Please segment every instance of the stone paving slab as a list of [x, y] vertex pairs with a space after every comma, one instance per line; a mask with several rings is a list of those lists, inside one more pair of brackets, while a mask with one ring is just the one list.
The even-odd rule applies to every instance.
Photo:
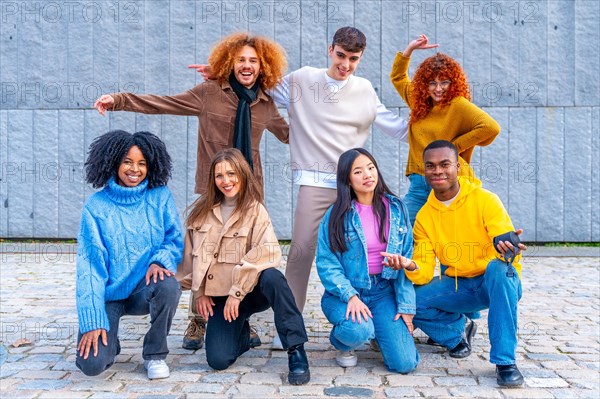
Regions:
[[[123, 350], [112, 368], [98, 377], [86, 377], [74, 365], [77, 330], [74, 292], [75, 288], [75, 258], [68, 253], [31, 252], [19, 253], [7, 251], [0, 253], [0, 398], [139, 398], [156, 399], [235, 398], [349, 398], [358, 397], [381, 398], [417, 397], [456, 398], [599, 398], [600, 392], [600, 262], [598, 257], [529, 257], [524, 259], [523, 276], [523, 297], [520, 304], [518, 363], [525, 377], [523, 388], [507, 389], [496, 386], [493, 364], [489, 363], [489, 342], [487, 330], [486, 311], [482, 313], [472, 355], [460, 360], [449, 358], [443, 348], [425, 345], [426, 337], [418, 330], [415, 337], [421, 356], [419, 367], [409, 375], [392, 374], [383, 366], [380, 354], [365, 346], [358, 351], [358, 367], [345, 369], [336, 366], [335, 354], [328, 340], [329, 325], [318, 306], [323, 289], [314, 270], [311, 276], [305, 319], [310, 338], [307, 348], [311, 366], [312, 379], [308, 385], [298, 387], [287, 384], [287, 355], [270, 347], [275, 331], [272, 312], [264, 312], [253, 318], [264, 345], [245, 353], [229, 370], [215, 371], [206, 365], [204, 349], [193, 352], [180, 348], [181, 338], [186, 327], [188, 292], [182, 296], [169, 339], [171, 377], [163, 380], [148, 381], [141, 360], [141, 344], [148, 325], [148, 317], [125, 317], [121, 323], [120, 339]], [[30, 344], [18, 347], [13, 346], [18, 340], [28, 340]]]

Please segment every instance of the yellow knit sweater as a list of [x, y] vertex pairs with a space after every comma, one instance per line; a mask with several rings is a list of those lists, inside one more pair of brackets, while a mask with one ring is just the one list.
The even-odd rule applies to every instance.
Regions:
[[[472, 169], [465, 164], [470, 163], [472, 154], [476, 145], [485, 146], [490, 144], [500, 132], [500, 125], [489, 115], [464, 97], [460, 96], [453, 99], [450, 103], [443, 106], [434, 106], [426, 117], [410, 125], [408, 134], [409, 152], [406, 170], [406, 175], [413, 173], [424, 175], [422, 152], [429, 143], [436, 140], [444, 140], [451, 141], [458, 149], [461, 165], [459, 174], [464, 175], [469, 174]], [[399, 51], [395, 59], [390, 76], [392, 83], [409, 108], [413, 108], [410, 102], [411, 82], [408, 76], [408, 69], [410, 61], [410, 57], [405, 57]]]

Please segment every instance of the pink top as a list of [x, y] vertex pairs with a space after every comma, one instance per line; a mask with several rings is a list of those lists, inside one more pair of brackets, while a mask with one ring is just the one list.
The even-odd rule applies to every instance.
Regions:
[[[383, 257], [380, 252], [386, 252], [387, 243], [379, 241], [379, 227], [377, 219], [372, 206], [363, 205], [355, 201], [354, 203], [360, 218], [363, 229], [363, 231], [367, 244], [367, 249], [368, 271], [370, 275], [375, 274], [380, 274], [383, 269], [382, 260], [383, 262]], [[387, 214], [385, 230], [387, 235], [390, 227], [389, 216], [389, 203], [386, 198], [384, 200]]]

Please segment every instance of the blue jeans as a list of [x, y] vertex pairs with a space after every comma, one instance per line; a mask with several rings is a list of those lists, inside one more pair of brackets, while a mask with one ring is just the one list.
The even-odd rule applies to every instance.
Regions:
[[412, 173], [408, 177], [410, 184], [408, 191], [403, 198], [403, 200], [408, 210], [411, 223], [414, 227], [416, 216], [418, 212], [426, 202], [430, 192], [431, 188], [426, 181], [425, 177], [422, 175]]
[[[150, 284], [146, 285], [145, 278], [141, 280], [129, 297], [123, 300], [106, 302], [105, 306], [110, 326], [107, 336], [108, 345], [104, 346], [99, 337], [97, 357], [93, 355], [93, 349], [91, 349], [87, 359], [83, 359], [77, 350], [76, 365], [84, 374], [90, 376], [98, 375], [113, 365], [115, 358], [120, 352], [120, 345], [118, 337], [119, 322], [122, 315], [145, 315], [150, 314], [150, 327], [144, 338], [142, 355], [144, 360], [161, 360], [166, 358], [168, 353], [167, 338], [179, 301], [181, 294], [180, 286], [175, 277], [165, 277], [164, 281], [159, 279], [156, 284], [151, 280]], [[84, 334], [78, 333], [78, 345]]]
[[[450, 349], [454, 348], [461, 340], [466, 321], [465, 313], [489, 309], [488, 316], [488, 328], [491, 345], [490, 358], [491, 363], [499, 365], [515, 364], [517, 341], [518, 302], [522, 294], [521, 281], [514, 267], [502, 261], [495, 259], [488, 264], [486, 271], [483, 275], [471, 278], [458, 278], [458, 289], [456, 289], [454, 278], [443, 275], [441, 279], [435, 277], [430, 283], [420, 286], [415, 286], [417, 307], [417, 311], [414, 321], [415, 326], [421, 329], [436, 342]], [[509, 277], [507, 272], [509, 267], [513, 269], [513, 276]]]
[[352, 350], [374, 338], [376, 338], [379, 345], [385, 366], [392, 372], [409, 373], [415, 369], [419, 360], [419, 355], [416, 349], [413, 338], [408, 331], [407, 326], [401, 318], [394, 322], [397, 307], [395, 301], [394, 289], [389, 280], [381, 279], [379, 275], [372, 275], [371, 280], [371, 289], [358, 289], [358, 295], [362, 302], [369, 307], [373, 317], [366, 322], [352, 322], [351, 317], [346, 320], [347, 303], [343, 301], [338, 297], [325, 292], [321, 302], [322, 309], [326, 317], [334, 325], [330, 334], [330, 342], [337, 349], [344, 351]]

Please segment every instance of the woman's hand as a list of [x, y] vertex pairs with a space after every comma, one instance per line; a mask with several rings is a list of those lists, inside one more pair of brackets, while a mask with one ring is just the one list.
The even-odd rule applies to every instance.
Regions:
[[358, 295], [354, 295], [348, 302], [346, 314], [346, 321], [351, 314], [352, 323], [358, 321], [359, 325], [361, 322], [361, 315], [367, 323], [368, 317], [372, 318], [373, 317], [369, 308], [359, 299]]
[[224, 318], [229, 322], [236, 320], [239, 315], [239, 305], [241, 300], [231, 296], [228, 296], [227, 300], [224, 307]]
[[98, 338], [102, 336], [102, 343], [105, 347], [108, 345], [106, 329], [97, 329], [88, 332], [83, 335], [78, 345], [79, 355], [83, 357], [83, 359], [87, 359], [89, 354], [90, 348], [93, 348], [93, 356], [96, 357], [98, 353]]
[[429, 44], [427, 36], [422, 33], [418, 38], [410, 42], [405, 49], [402, 54], [406, 57], [410, 57], [414, 49], [429, 49], [439, 47], [439, 44]]
[[114, 106], [114, 98], [110, 95], [102, 95], [95, 101], [94, 106], [98, 111], [100, 114], [104, 116], [106, 111]]
[[400, 318], [403, 318], [402, 319], [406, 325], [410, 335], [414, 335], [414, 327], [413, 322], [414, 314], [403, 314], [399, 313], [395, 315], [394, 321], [396, 321]]
[[396, 254], [392, 254], [385, 252], [380, 252], [381, 255], [385, 257], [387, 261], [384, 258], [383, 264], [390, 267], [395, 270], [400, 270], [405, 269], [409, 271], [413, 271], [417, 269], [416, 263], [412, 260], [401, 255]]
[[173, 272], [158, 265], [153, 262], [148, 269], [146, 275], [146, 285], [150, 285], [150, 280], [153, 279], [154, 283], [157, 283], [158, 278], [163, 281], [165, 276], [170, 277], [176, 275]]
[[212, 68], [207, 64], [192, 64], [187, 66], [189, 67], [187, 68], [191, 68], [195, 69], [201, 74], [205, 81], [213, 79]]
[[214, 314], [213, 312], [214, 302], [210, 296], [203, 295], [196, 298], [196, 310], [205, 320], [209, 320], [209, 316], [213, 316]]

